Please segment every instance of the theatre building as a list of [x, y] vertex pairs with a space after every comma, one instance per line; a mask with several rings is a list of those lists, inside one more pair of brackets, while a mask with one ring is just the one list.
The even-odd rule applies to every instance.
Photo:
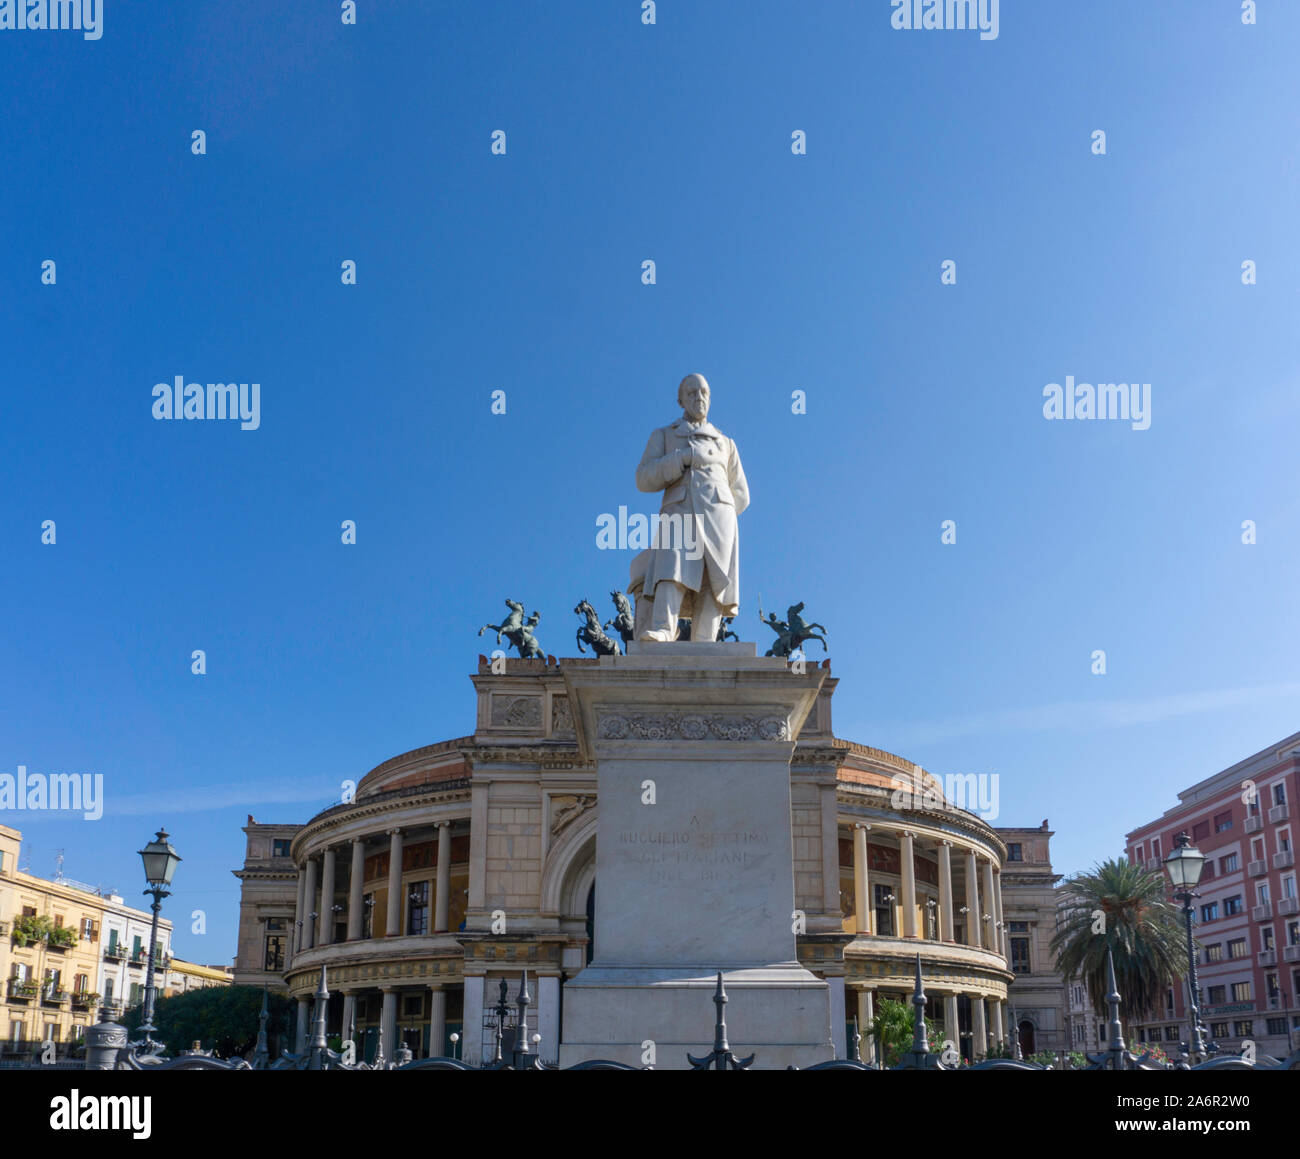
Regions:
[[[1285, 1058], [1300, 1038], [1300, 909], [1293, 838], [1300, 763], [1299, 732], [1179, 792], [1179, 803], [1159, 818], [1130, 832], [1126, 840], [1129, 861], [1159, 872], [1176, 839], [1184, 830], [1206, 858], [1195, 904], [1194, 934], [1197, 944], [1201, 1020], [1220, 1047], [1236, 1052], [1249, 1039], [1259, 1053]], [[1185, 985], [1169, 988], [1162, 1009], [1129, 1030], [1137, 1050], [1143, 1043], [1176, 1044], [1188, 1040]]]
[[[235, 983], [275, 985], [297, 1001], [299, 1042], [306, 1040], [311, 998], [327, 966], [329, 1034], [356, 1040], [359, 1053], [372, 1060], [381, 1039], [388, 1058], [400, 1040], [417, 1056], [454, 1054], [478, 1062], [491, 1039], [491, 1011], [503, 980], [512, 999], [525, 969], [535, 1006], [532, 1025], [543, 1061], [557, 1060], [566, 982], [583, 970], [595, 950], [596, 833], [599, 814], [595, 770], [577, 745], [566, 674], [597, 660], [510, 660], [502, 673], [479, 657], [474, 732], [395, 756], [361, 777], [354, 796], [299, 824], [247, 824]], [[882, 997], [910, 998], [918, 953], [931, 1016], [967, 1056], [981, 1057], [1004, 1044], [1009, 967], [1001, 884], [1008, 849], [1002, 837], [979, 817], [944, 801], [938, 779], [902, 757], [833, 736], [830, 711], [836, 682], [827, 670], [813, 709], [790, 747], [794, 888], [799, 962], [829, 984], [831, 1017], [826, 1036], [839, 1057], [855, 1053], [854, 1026], [866, 1026]], [[743, 1027], [745, 1004], [737, 995], [726, 1010], [730, 1027]], [[618, 901], [631, 908], [654, 903], [649, 892]], [[729, 910], [717, 914], [718, 924], [744, 919]]]

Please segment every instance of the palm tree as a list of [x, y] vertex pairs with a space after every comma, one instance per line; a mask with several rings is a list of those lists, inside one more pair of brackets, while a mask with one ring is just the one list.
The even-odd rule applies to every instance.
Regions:
[[1066, 984], [1082, 979], [1095, 1011], [1105, 1012], [1107, 991], [1105, 964], [1107, 949], [1112, 952], [1121, 1005], [1121, 1017], [1125, 1023], [1156, 1013], [1169, 986], [1185, 974], [1187, 966], [1186, 936], [1179, 909], [1168, 900], [1169, 883], [1165, 877], [1122, 859], [1111, 859], [1068, 878], [1062, 887], [1057, 929], [1051, 944]]
[[[865, 1029], [864, 1034], [876, 1037], [882, 1066], [892, 1067], [897, 1065], [902, 1054], [911, 1049], [914, 1035], [914, 1011], [910, 1003], [883, 997], [877, 1005], [874, 1019]], [[926, 1017], [927, 1042], [932, 1052], [938, 1053], [943, 1049], [942, 1038], [933, 1022]], [[955, 1029], [952, 1036], [956, 1040]]]

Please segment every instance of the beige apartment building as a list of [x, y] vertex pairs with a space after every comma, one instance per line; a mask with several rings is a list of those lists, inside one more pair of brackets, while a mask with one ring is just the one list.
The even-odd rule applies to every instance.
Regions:
[[[53, 1044], [56, 1056], [62, 1058], [100, 1016], [102, 1005], [113, 1014], [142, 1000], [148, 945], [141, 951], [137, 934], [133, 951], [117, 931], [142, 930], [147, 944], [150, 914], [123, 906], [121, 898], [69, 880], [49, 880], [18, 870], [22, 839], [20, 831], [0, 825], [0, 1004], [0, 1058], [27, 1058], [44, 1044]], [[160, 967], [164, 965], [172, 926], [166, 920], [159, 922]]]

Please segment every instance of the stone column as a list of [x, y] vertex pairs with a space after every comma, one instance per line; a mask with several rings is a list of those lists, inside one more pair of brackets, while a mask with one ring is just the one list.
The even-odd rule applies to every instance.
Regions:
[[903, 927], [903, 937], [917, 937], [916, 920], [916, 896], [914, 850], [914, 835], [909, 831], [903, 831], [900, 836], [900, 860], [902, 885]]
[[303, 949], [311, 949], [315, 944], [315, 919], [311, 916], [317, 910], [317, 867], [316, 862], [314, 858], [307, 860], [304, 902]]
[[560, 980], [558, 976], [540, 976], [537, 981], [538, 1009], [536, 1031], [541, 1037], [539, 1047], [543, 1060], [550, 1061], [558, 1060], [559, 1052], [560, 1018]]
[[398, 1046], [397, 1035], [397, 1005], [398, 993], [394, 987], [382, 987], [382, 995], [381, 1030], [386, 1060], [391, 1064], [394, 1060]]
[[960, 1031], [958, 1007], [958, 995], [954, 992], [944, 995], [944, 1037], [953, 1043], [955, 1049], [960, 1055]]
[[971, 995], [973, 1050], [974, 1062], [988, 1055], [988, 1041], [984, 1001], [983, 997], [979, 995]]
[[386, 931], [387, 936], [396, 936], [402, 933], [402, 871], [403, 839], [401, 829], [391, 829], [390, 834], [390, 855]]
[[995, 868], [993, 874], [994, 880], [993, 899], [994, 907], [993, 911], [995, 926], [999, 931], [998, 946], [998, 951], [1004, 958], [1009, 959], [1009, 949], [1008, 932], [1003, 913], [1001, 884], [1001, 871]]
[[966, 900], [967, 910], [965, 928], [967, 945], [978, 948], [981, 944], [981, 924], [979, 906], [979, 893], [977, 879], [976, 853], [972, 850], [967, 850], [966, 863]]
[[983, 865], [983, 892], [985, 906], [992, 919], [987, 924], [981, 921], [981, 925], [985, 927], [984, 946], [995, 953], [999, 952], [998, 941], [998, 931], [995, 926], [996, 918], [994, 914], [995, 909], [992, 864], [991, 860], [984, 860]]
[[830, 1037], [835, 1059], [849, 1058], [849, 1051], [846, 1008], [845, 981], [843, 976], [826, 977], [830, 993]]
[[333, 940], [333, 910], [335, 887], [335, 849], [331, 847], [325, 850], [322, 856], [323, 861], [318, 942], [321, 946], [331, 944]]
[[480, 1065], [482, 1061], [483, 1033], [482, 1027], [485, 980], [483, 975], [464, 977], [461, 1055], [463, 1061], [471, 1065]]
[[[350, 1038], [352, 1025], [355, 1015], [356, 995], [350, 991], [345, 991], [343, 1000], [340, 1032], [340, 1036], [345, 1044]], [[358, 1055], [357, 1061], [363, 1061], [359, 1056], [360, 1047], [357, 1043]]]
[[435, 985], [430, 988], [429, 1001], [430, 1019], [429, 1057], [439, 1057], [445, 1055], [446, 1019], [446, 992], [441, 985]]
[[448, 928], [451, 866], [451, 822], [441, 822], [438, 826], [437, 851], [437, 864], [435, 890], [435, 912], [433, 929], [437, 932], [446, 932]]
[[308, 1027], [310, 1011], [310, 998], [301, 996], [297, 1001], [297, 1019], [294, 1052], [300, 1054], [305, 1052], [308, 1038]]
[[349, 941], [360, 939], [363, 927], [363, 892], [365, 849], [364, 839], [358, 838], [352, 842], [351, 871], [349, 886], [349, 896], [347, 937]]
[[951, 862], [951, 842], [945, 839], [941, 841], [939, 848], [940, 908], [941, 927], [940, 936], [942, 941], [954, 942], [953, 899]]
[[874, 1017], [874, 993], [871, 989], [864, 987], [857, 991], [859, 1033], [863, 1036], [860, 1046], [861, 1055], [860, 1062], [875, 1063], [876, 1057], [875, 1036], [868, 1036], [868, 1029]]
[[854, 825], [853, 841], [855, 908], [857, 931], [858, 935], [871, 933], [871, 901], [869, 889], [867, 834], [870, 827], [864, 823], [859, 822]]
[[306, 878], [305, 867], [299, 867], [298, 872], [297, 894], [291, 945], [291, 958], [299, 952], [301, 948], [303, 928], [305, 887]]

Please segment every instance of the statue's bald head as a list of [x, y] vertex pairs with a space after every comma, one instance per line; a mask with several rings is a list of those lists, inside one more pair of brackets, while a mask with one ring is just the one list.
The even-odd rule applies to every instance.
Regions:
[[707, 418], [710, 400], [710, 388], [704, 377], [696, 372], [683, 377], [679, 386], [677, 399], [687, 418], [694, 422], [700, 422]]

